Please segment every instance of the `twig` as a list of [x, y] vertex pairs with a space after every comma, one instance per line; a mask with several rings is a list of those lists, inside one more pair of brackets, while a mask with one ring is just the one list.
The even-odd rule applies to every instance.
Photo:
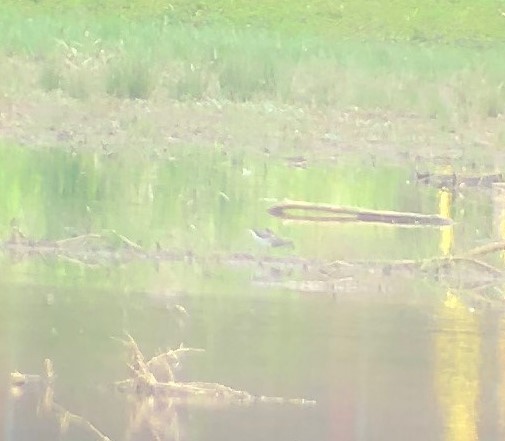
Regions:
[[89, 234], [85, 234], [68, 238], [61, 239], [57, 240], [54, 242], [56, 246], [61, 247], [75, 244], [76, 243], [81, 243], [87, 239], [98, 239], [102, 238], [102, 235], [94, 233], [87, 233]]
[[[126, 333], [128, 339], [127, 344], [133, 352], [136, 363], [140, 366], [138, 370], [134, 370], [135, 377], [115, 383], [120, 391], [145, 395], [162, 396], [166, 398], [175, 399], [200, 398], [205, 397], [228, 402], [237, 402], [246, 403], [259, 401], [263, 402], [301, 404], [315, 404], [313, 400], [295, 399], [287, 399], [276, 397], [256, 397], [245, 391], [236, 390], [232, 388], [218, 383], [198, 382], [181, 382], [175, 381], [171, 364], [178, 361], [180, 354], [187, 353], [202, 352], [202, 349], [186, 348], [181, 346], [177, 349], [156, 356], [145, 362], [145, 358], [131, 335]], [[169, 382], [158, 381], [151, 369], [157, 363], [161, 363], [170, 369]], [[145, 388], [144, 379], [147, 375], [151, 380]]]
[[462, 256], [467, 257], [473, 257], [487, 254], [492, 253], [497, 251], [501, 251], [505, 250], [505, 241], [498, 241], [476, 247], [462, 254]]
[[143, 248], [138, 244], [129, 239], [125, 236], [117, 232], [113, 229], [109, 230], [106, 230], [115, 236], [119, 239], [125, 244], [129, 247], [138, 251], [143, 251]]
[[146, 363], [147, 368], [152, 372], [153, 369], [158, 366], [165, 369], [166, 372], [170, 381], [174, 381], [175, 378], [173, 373], [173, 369], [177, 366], [180, 361], [180, 356], [183, 354], [194, 353], [198, 353], [205, 352], [205, 349], [193, 348], [187, 348], [182, 346], [182, 345], [177, 349], [168, 351], [153, 357]]
[[76, 414], [70, 412], [62, 406], [57, 403], [53, 401], [51, 408], [51, 410], [56, 416], [60, 418], [60, 427], [62, 432], [65, 432], [71, 424], [84, 429], [93, 434], [101, 441], [111, 441], [109, 437], [105, 435], [95, 426], [91, 422], [84, 418]]

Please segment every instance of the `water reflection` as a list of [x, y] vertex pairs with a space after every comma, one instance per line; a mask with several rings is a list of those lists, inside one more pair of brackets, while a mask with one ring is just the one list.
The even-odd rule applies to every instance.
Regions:
[[448, 291], [445, 302], [441, 304], [438, 316], [445, 331], [437, 334], [435, 343], [437, 356], [436, 369], [436, 387], [445, 425], [445, 439], [449, 441], [464, 440], [473, 441], [478, 439], [477, 423], [478, 419], [478, 403], [480, 384], [479, 377], [480, 365], [480, 338], [478, 330], [478, 324], [474, 314], [460, 300], [453, 292]]
[[[474, 312], [449, 288], [444, 302], [440, 303], [438, 314], [438, 319], [443, 332], [437, 333], [435, 341], [436, 349], [436, 389], [444, 420], [446, 441], [474, 441], [478, 439], [477, 422], [478, 413], [477, 406], [479, 383], [480, 338], [478, 334], [477, 323]], [[444, 256], [450, 255], [454, 242], [454, 232], [452, 227], [446, 227], [441, 232], [440, 249]], [[440, 207], [440, 213], [450, 218], [452, 204], [452, 193], [446, 189], [441, 189], [439, 193]]]
[[[443, 256], [449, 256], [453, 249], [454, 239], [454, 226], [450, 225], [452, 226], [447, 226], [440, 229], [441, 234], [440, 241], [440, 250]], [[438, 194], [439, 200], [439, 212], [441, 216], [448, 218], [452, 218], [452, 200], [453, 196], [451, 192], [447, 189], [441, 189]]]
[[[496, 354], [501, 345], [490, 341], [486, 324], [500, 320], [468, 302], [472, 296], [431, 277], [404, 277], [394, 270], [377, 273], [368, 267], [357, 280], [338, 291], [303, 293], [285, 286], [255, 282], [312, 273], [306, 261], [342, 262], [377, 259], [415, 259], [451, 254], [453, 250], [492, 236], [481, 211], [490, 208], [486, 195], [461, 199], [453, 192], [410, 183], [410, 169], [399, 167], [370, 167], [357, 160], [348, 164], [309, 163], [302, 170], [268, 157], [189, 148], [153, 159], [139, 155], [109, 156], [14, 149], [0, 149], [0, 237], [7, 239], [15, 226], [31, 240], [62, 245], [61, 239], [107, 233], [105, 242], [85, 243], [94, 259], [75, 259], [76, 254], [4, 249], [0, 263], [2, 271], [0, 370], [5, 377], [15, 370], [38, 373], [45, 357], [53, 360], [57, 376], [54, 399], [71, 412], [85, 417], [112, 439], [152, 439], [144, 415], [159, 415], [166, 431], [161, 439], [223, 440], [248, 439], [304, 440], [479, 439], [478, 433], [500, 433], [499, 421], [479, 417], [494, 411], [495, 402], [483, 398], [498, 380], [488, 375], [496, 361], [482, 349], [488, 344]], [[304, 409], [293, 406], [187, 406], [172, 413], [172, 403], [129, 400], [110, 386], [128, 374], [123, 346], [109, 337], [121, 337], [127, 330], [148, 355], [181, 345], [205, 348], [206, 352], [182, 364], [178, 374], [183, 381], [216, 382], [257, 395], [312, 398], [318, 401], [316, 408]], [[455, 227], [406, 229], [375, 225], [320, 225], [285, 223], [266, 214], [268, 206], [285, 199], [409, 212], [455, 214]], [[53, 439], [59, 436], [59, 424], [37, 415], [36, 406], [42, 392], [30, 389], [17, 397], [2, 389], [1, 408], [4, 440]], [[259, 247], [248, 230], [267, 229], [293, 241], [294, 248]], [[126, 239], [148, 253], [127, 256]], [[71, 439], [86, 436], [74, 428], [61, 437]]]
[[[167, 159], [149, 160], [100, 156], [95, 154], [75, 156], [61, 152], [52, 152], [49, 156], [41, 152], [1, 150], [0, 160], [3, 164], [0, 182], [3, 187], [0, 220], [5, 235], [12, 218], [17, 219], [21, 229], [32, 237], [55, 239], [111, 227], [144, 246], [154, 246], [157, 242], [164, 246], [190, 247], [198, 251], [213, 248], [242, 250], [253, 247], [247, 229], [270, 227], [282, 236], [292, 237], [301, 252], [324, 257], [336, 257], [340, 254], [370, 255], [398, 254], [400, 249], [387, 245], [397, 239], [416, 242], [416, 252], [430, 254], [436, 232], [399, 230], [369, 226], [334, 228], [324, 228], [292, 224], [282, 225], [264, 212], [274, 201], [288, 199], [366, 207], [372, 209], [389, 209], [430, 213], [435, 212], [435, 204], [428, 192], [409, 187], [407, 193], [416, 192], [416, 198], [403, 194], [410, 173], [402, 168], [371, 169], [360, 165], [330, 166], [318, 163], [306, 170], [294, 170], [279, 162], [261, 158], [233, 158], [225, 152], [184, 151]], [[356, 238], [363, 239], [363, 250], [357, 250], [354, 244]], [[244, 164], [250, 173], [243, 175]]]

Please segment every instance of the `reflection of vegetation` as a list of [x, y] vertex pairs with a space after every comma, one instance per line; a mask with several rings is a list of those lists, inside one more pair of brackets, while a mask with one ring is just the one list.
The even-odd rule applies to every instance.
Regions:
[[[495, 283], [504, 276], [500, 270], [479, 259], [483, 255], [502, 249], [501, 242], [453, 256], [429, 257], [436, 249], [437, 230], [419, 231], [361, 225], [347, 225], [340, 228], [323, 228], [307, 224], [280, 225], [266, 213], [271, 201], [284, 198], [326, 202], [334, 204], [423, 212], [431, 212], [419, 199], [410, 197], [401, 205], [396, 202], [406, 176], [401, 169], [387, 168], [366, 172], [360, 168], [314, 166], [301, 172], [270, 160], [268, 164], [254, 157], [227, 155], [220, 151], [193, 150], [174, 152], [169, 160], [149, 161], [140, 155], [107, 157], [91, 154], [73, 155], [58, 151], [47, 154], [41, 152], [5, 149], [0, 151], [1, 174], [0, 221], [5, 239], [11, 234], [11, 219], [16, 218], [20, 229], [28, 237], [22, 240], [4, 242], [5, 248], [22, 264], [7, 264], [3, 274], [7, 281], [34, 270], [39, 280], [52, 284], [69, 280], [77, 274], [99, 284], [114, 286], [118, 281], [100, 268], [129, 264], [129, 274], [138, 273], [137, 287], [173, 285], [176, 291], [187, 291], [198, 278], [181, 279], [173, 273], [174, 266], [185, 267], [184, 274], [190, 270], [184, 262], [196, 262], [204, 267], [212, 266], [211, 259], [253, 267], [262, 258], [254, 257], [255, 246], [248, 233], [250, 228], [271, 226], [283, 236], [292, 239], [298, 259], [290, 267], [313, 266], [314, 258], [319, 258], [319, 269], [326, 262], [341, 259], [347, 262], [364, 257], [370, 262], [374, 253], [380, 253], [378, 265], [394, 270], [448, 276], [449, 285]], [[355, 285], [357, 276], [346, 266], [335, 272], [335, 267], [323, 268], [323, 274], [309, 280], [307, 275], [283, 278], [268, 277], [262, 281], [273, 286], [294, 286], [320, 290], [337, 282], [351, 279], [351, 285]], [[45, 265], [39, 260], [20, 260], [24, 256], [34, 254], [46, 258], [60, 258], [57, 268]], [[412, 250], [404, 245], [420, 238], [434, 238], [418, 242]], [[273, 259], [272, 264], [288, 270], [289, 264]], [[162, 262], [168, 262], [162, 275], [155, 267]], [[449, 200], [444, 200], [443, 213], [447, 214]], [[153, 267], [148, 269], [134, 262], [145, 262]], [[241, 251], [243, 258], [232, 256]], [[135, 160], [134, 170], [129, 164]]]
[[[477, 276], [481, 277], [480, 283], [494, 283], [502, 278], [502, 272], [479, 259], [482, 255], [502, 249], [500, 243], [452, 256], [425, 258], [436, 250], [437, 230], [420, 231], [353, 225], [333, 229], [294, 224], [282, 226], [265, 212], [272, 202], [262, 200], [264, 195], [275, 200], [285, 198], [328, 202], [334, 204], [424, 212], [433, 211], [416, 198], [409, 197], [401, 206], [396, 201], [406, 175], [401, 169], [387, 168], [366, 172], [360, 168], [314, 166], [301, 172], [272, 161], [267, 164], [254, 157], [226, 155], [221, 151], [192, 150], [176, 152], [167, 160], [150, 161], [140, 156], [105, 157], [94, 154], [71, 155], [58, 151], [49, 154], [32, 151], [5, 149], [0, 151], [1, 174], [0, 221], [5, 239], [11, 234], [11, 219], [16, 218], [20, 228], [27, 236], [26, 240], [3, 243], [19, 262], [23, 254], [59, 258], [58, 270], [33, 260], [16, 265], [8, 264], [3, 273], [7, 281], [35, 269], [39, 279], [52, 284], [80, 274], [96, 283], [114, 286], [116, 282], [107, 271], [101, 271], [100, 266], [120, 265], [129, 262], [130, 271], [138, 272], [137, 286], [144, 290], [146, 284], [156, 287], [168, 283], [183, 291], [189, 290], [189, 280], [174, 280], [174, 262], [197, 262], [206, 267], [211, 266], [210, 258], [253, 266], [259, 260], [247, 252], [242, 260], [233, 257], [232, 253], [256, 250], [247, 231], [251, 228], [271, 226], [282, 235], [293, 240], [299, 259], [293, 266], [301, 266], [304, 257], [310, 266], [314, 257], [321, 259], [320, 264], [337, 259], [352, 260], [379, 252], [380, 259], [391, 257], [396, 260], [381, 262], [391, 270], [453, 274], [463, 267], [472, 270], [448, 281], [452, 286], [459, 281], [474, 283]], [[351, 277], [351, 285], [356, 284], [355, 275], [345, 267], [335, 273], [335, 267], [323, 270], [333, 274], [331, 280], [321, 279], [321, 274], [306, 285], [308, 275], [302, 275], [301, 279], [273, 280], [267, 276], [267, 283], [278, 287], [280, 282], [298, 286], [321, 287]], [[156, 272], [155, 262], [169, 262], [166, 275]], [[414, 249], [405, 246], [417, 237], [434, 238], [416, 244]], [[154, 266], [148, 271], [134, 263], [143, 261]], [[443, 214], [447, 215], [449, 200], [444, 199]], [[85, 263], [79, 269], [72, 266], [77, 262]], [[129, 165], [134, 159], [136, 166], [133, 170]], [[354, 245], [359, 238], [360, 248]]]
[[[262, 199], [267, 197], [276, 200], [285, 198], [378, 208], [425, 212], [432, 210], [423, 200], [408, 198], [397, 204], [397, 195], [406, 172], [398, 168], [385, 168], [370, 172], [360, 167], [334, 166], [316, 166], [301, 173], [274, 161], [265, 162], [262, 158], [228, 155], [224, 152], [195, 149], [175, 152], [169, 160], [160, 159], [153, 161], [143, 158], [141, 154], [108, 157], [92, 154], [73, 155], [61, 151], [39, 152], [5, 148], [0, 151], [2, 170], [0, 174], [0, 233], [4, 238], [10, 234], [10, 223], [13, 218], [18, 219], [20, 229], [31, 238], [54, 240], [85, 233], [114, 229], [145, 248], [153, 248], [158, 243], [164, 248], [190, 249], [194, 251], [250, 249], [253, 244], [247, 230], [258, 227], [273, 227], [280, 235], [292, 238], [300, 252], [336, 255], [331, 243], [339, 242], [341, 251], [348, 251], [344, 244], [352, 237], [359, 237], [364, 250], [382, 250], [386, 241], [390, 250], [397, 233], [405, 240], [411, 240], [415, 236], [436, 238], [436, 233], [408, 232], [398, 233], [386, 228], [380, 231], [354, 226], [345, 230], [331, 229], [316, 231], [309, 226], [281, 225], [265, 211], [271, 203]], [[428, 253], [436, 242], [422, 241], [426, 248], [415, 252]], [[250, 169], [250, 175], [243, 175], [245, 165]], [[365, 238], [374, 239], [364, 243]]]

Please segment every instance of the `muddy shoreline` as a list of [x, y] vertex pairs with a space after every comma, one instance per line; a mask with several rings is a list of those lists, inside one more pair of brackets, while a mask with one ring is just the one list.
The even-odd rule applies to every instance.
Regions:
[[276, 156], [297, 154], [310, 158], [339, 160], [364, 156], [373, 161], [404, 164], [418, 161], [457, 165], [482, 170], [505, 165], [502, 128], [505, 123], [503, 116], [459, 123], [447, 123], [413, 114], [406, 115], [377, 109], [372, 111], [356, 108], [341, 110], [311, 106], [304, 107], [284, 105], [266, 101], [241, 103], [216, 101], [134, 100], [103, 98], [84, 100], [70, 98], [59, 92], [38, 92], [22, 97], [0, 97], [0, 142], [34, 148], [60, 147], [74, 151], [91, 150], [108, 154], [125, 151], [153, 154], [164, 154], [180, 147], [197, 146], [204, 148], [220, 148], [232, 151], [238, 149]]

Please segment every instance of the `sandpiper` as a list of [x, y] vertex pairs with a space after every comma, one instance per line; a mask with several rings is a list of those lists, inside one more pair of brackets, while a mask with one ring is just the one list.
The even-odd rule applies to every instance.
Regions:
[[270, 229], [266, 228], [267, 229], [251, 229], [249, 230], [257, 242], [263, 245], [276, 248], [277, 247], [284, 247], [282, 246], [290, 247], [294, 247], [292, 240], [282, 238], [278, 236]]

